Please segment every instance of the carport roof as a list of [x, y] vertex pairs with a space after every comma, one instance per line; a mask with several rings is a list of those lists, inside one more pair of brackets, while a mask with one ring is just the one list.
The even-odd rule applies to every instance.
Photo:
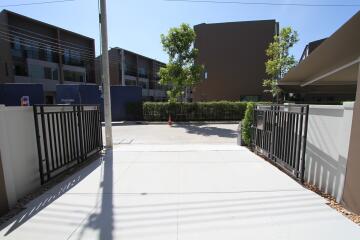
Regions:
[[355, 15], [317, 48], [306, 58], [295, 67], [289, 71], [283, 79], [279, 81], [279, 85], [282, 86], [290, 85], [305, 86], [314, 84], [319, 85], [337, 85], [356, 84], [360, 58], [360, 10]]

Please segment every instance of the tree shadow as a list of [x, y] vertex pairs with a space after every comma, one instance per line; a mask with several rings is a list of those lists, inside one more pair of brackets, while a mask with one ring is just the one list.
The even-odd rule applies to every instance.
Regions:
[[199, 135], [206, 136], [215, 136], [227, 138], [236, 138], [237, 134], [236, 130], [232, 130], [230, 129], [217, 127], [211, 126], [204, 124], [177, 124], [172, 127], [177, 128], [184, 128], [186, 131], [186, 133]]

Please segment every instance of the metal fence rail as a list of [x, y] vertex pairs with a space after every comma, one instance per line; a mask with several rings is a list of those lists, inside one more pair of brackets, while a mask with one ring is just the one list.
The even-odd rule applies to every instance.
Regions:
[[39, 162], [40, 179], [42, 184], [73, 166], [87, 160], [92, 155], [103, 149], [102, 135], [102, 131], [100, 119], [100, 111], [99, 106], [81, 105], [71, 105], [67, 106], [61, 105], [34, 105], [34, 114]]
[[301, 181], [304, 179], [305, 165], [305, 156], [307, 132], [309, 105], [257, 105], [254, 109], [253, 121], [251, 135], [251, 142], [254, 149], [266, 157], [280, 166], [293, 176]]

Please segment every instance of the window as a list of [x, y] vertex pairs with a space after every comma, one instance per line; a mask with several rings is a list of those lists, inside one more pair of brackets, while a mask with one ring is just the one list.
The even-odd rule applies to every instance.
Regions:
[[44, 67], [44, 78], [47, 79], [52, 79], [52, 69], [48, 67]]
[[51, 48], [48, 44], [46, 47], [46, 60], [51, 62], [52, 60], [52, 53]]
[[65, 49], [64, 52], [64, 63], [66, 64], [70, 62], [70, 50], [69, 49]]
[[81, 62], [81, 57], [79, 52], [77, 51], [71, 50], [70, 52], [71, 62], [75, 64], [80, 64]]
[[148, 77], [147, 74], [146, 69], [142, 67], [141, 66], [138, 70], [139, 76], [143, 78], [147, 78]]
[[82, 72], [78, 72], [66, 70], [64, 72], [64, 79], [65, 81], [78, 82], [85, 82], [86, 80], [86, 74]]
[[20, 50], [21, 49], [21, 45], [19, 37], [15, 36], [13, 41], [12, 48], [16, 50]]
[[33, 78], [41, 79], [58, 80], [58, 70], [57, 68], [45, 67], [40, 65], [34, 64], [30, 64], [29, 67], [29, 76]]
[[59, 73], [57, 69], [52, 69], [52, 79], [54, 80], [58, 80], [59, 78]]
[[32, 42], [28, 42], [26, 46], [25, 45], [25, 49], [27, 53], [27, 57], [30, 58], [35, 59], [39, 59], [39, 48], [37, 43]]

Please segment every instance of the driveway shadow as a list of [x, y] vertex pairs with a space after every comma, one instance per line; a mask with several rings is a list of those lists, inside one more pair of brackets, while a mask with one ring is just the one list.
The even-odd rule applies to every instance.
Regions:
[[[62, 196], [77, 185], [96, 169], [101, 166], [102, 162], [102, 157], [99, 158], [89, 163], [81, 169], [75, 169], [73, 174], [71, 176], [67, 177], [58, 184], [50, 182], [48, 185], [44, 185], [35, 195], [39, 194], [39, 192], [43, 192], [25, 205], [24, 209], [16, 213], [16, 216], [11, 218], [6, 222], [0, 226], [0, 232], [11, 224], [13, 225], [5, 232], [4, 236], [7, 236], [24, 224], [54, 202], [56, 200]], [[32, 199], [31, 194], [28, 197]], [[52, 181], [56, 181], [55, 179]]]
[[215, 136], [227, 138], [236, 138], [238, 133], [234, 130], [229, 129], [225, 128], [216, 127], [207, 125], [208, 124], [177, 124], [172, 127], [177, 128], [184, 128], [188, 134], [193, 134], [205, 136]]

